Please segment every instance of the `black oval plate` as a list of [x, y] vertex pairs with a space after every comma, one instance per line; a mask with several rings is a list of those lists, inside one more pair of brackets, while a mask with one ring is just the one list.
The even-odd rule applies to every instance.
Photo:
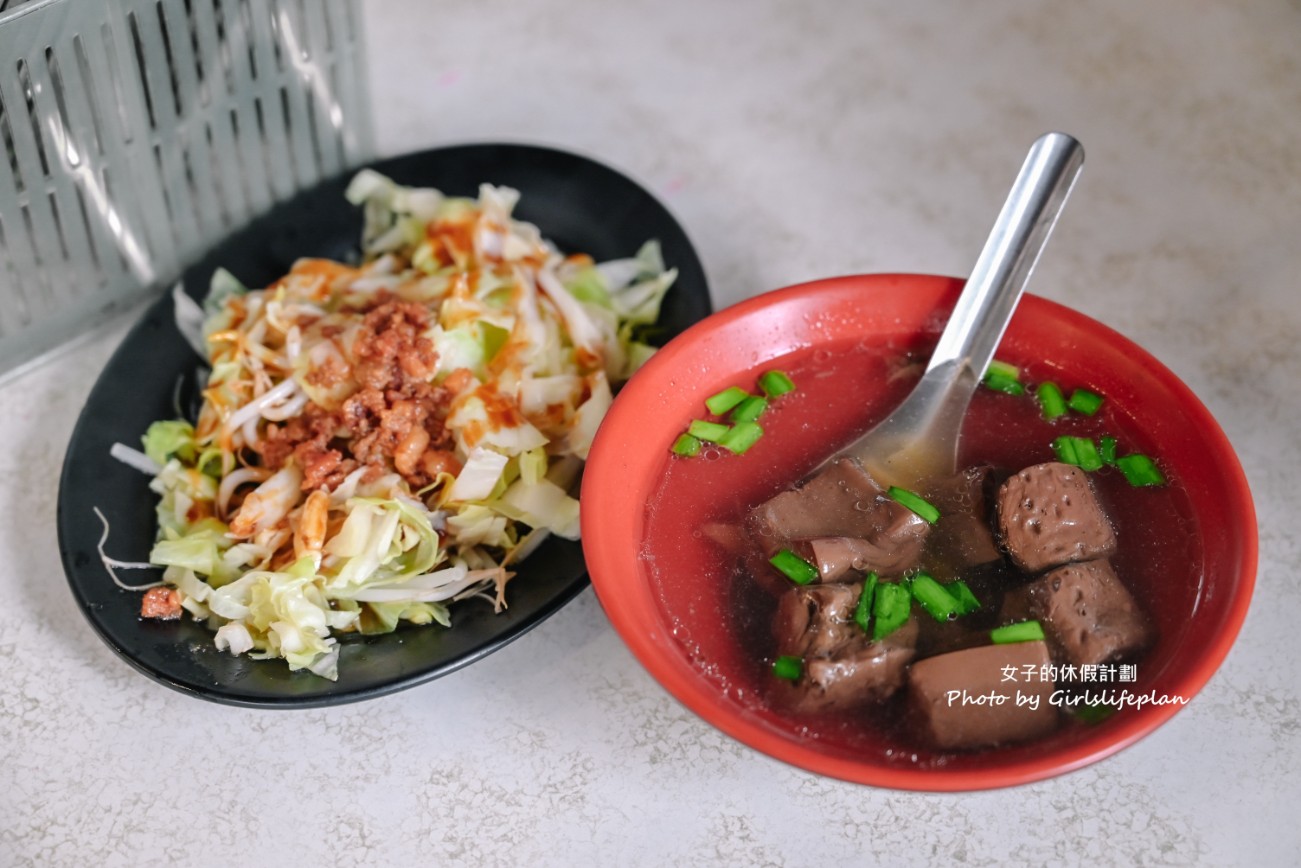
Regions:
[[[177, 384], [192, 393], [197, 358], [174, 327], [172, 299], [165, 296], [152, 306], [128, 334], [95, 385], [73, 433], [62, 473], [57, 516], [61, 555], [73, 594], [94, 629], [120, 657], [154, 680], [191, 695], [226, 704], [263, 707], [317, 707], [371, 698], [423, 683], [478, 660], [538, 625], [589, 584], [579, 543], [551, 538], [522, 563], [508, 590], [509, 608], [501, 615], [474, 599], [452, 606], [453, 628], [407, 627], [385, 636], [342, 636], [338, 680], [332, 682], [304, 671], [291, 672], [282, 660], [260, 661], [216, 651], [208, 628], [187, 618], [170, 623], [139, 618], [140, 593], [119, 590], [102, 566], [96, 549], [102, 530], [92, 508], [98, 506], [112, 526], [107, 553], [122, 560], [145, 561], [155, 535], [155, 497], [146, 476], [109, 457], [113, 442], [136, 446], [151, 421], [173, 417]], [[436, 187], [451, 195], [476, 196], [480, 182], [513, 187], [522, 193], [515, 216], [534, 224], [563, 251], [586, 252], [599, 261], [633, 255], [646, 239], [659, 239], [666, 263], [680, 272], [665, 299], [656, 341], [661, 343], [712, 311], [703, 268], [683, 229], [651, 194], [620, 173], [587, 158], [551, 149], [517, 144], [482, 144], [440, 148], [386, 160], [372, 166], [402, 184]], [[284, 274], [299, 256], [344, 258], [354, 255], [360, 238], [361, 213], [342, 197], [351, 172], [296, 195], [215, 247], [183, 276], [188, 294], [201, 299], [217, 266], [225, 267], [250, 286], [262, 286]], [[122, 572], [127, 580], [147, 581], [148, 572]]]

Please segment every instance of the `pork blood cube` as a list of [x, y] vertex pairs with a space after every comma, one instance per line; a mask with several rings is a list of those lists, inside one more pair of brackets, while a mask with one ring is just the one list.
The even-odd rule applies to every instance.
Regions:
[[1042, 641], [996, 645], [986, 645], [931, 657], [912, 664], [909, 675], [908, 696], [910, 710], [929, 741], [942, 749], [963, 750], [1012, 743], [1045, 735], [1058, 725], [1058, 713], [1050, 698], [1054, 689], [1048, 646]]
[[1141, 651], [1150, 641], [1150, 628], [1139, 607], [1106, 559], [1060, 566], [1026, 587], [1033, 615], [1039, 619], [1058, 659], [1077, 666], [1113, 662]]
[[802, 586], [791, 588], [781, 598], [773, 621], [778, 655], [799, 656], [803, 661], [803, 674], [795, 682], [779, 681], [776, 686], [778, 701], [797, 712], [812, 712], [845, 709], [885, 699], [902, 686], [908, 664], [913, 659], [917, 625], [914, 618], [883, 639], [875, 642], [852, 620], [863, 587], [861, 583]]
[[1034, 574], [1066, 563], [1107, 557], [1115, 552], [1116, 542], [1114, 532], [1084, 471], [1074, 466], [1058, 462], [1047, 462], [1023, 469], [1004, 482], [998, 493], [998, 523], [1003, 542], [1015, 564], [1023, 570]]

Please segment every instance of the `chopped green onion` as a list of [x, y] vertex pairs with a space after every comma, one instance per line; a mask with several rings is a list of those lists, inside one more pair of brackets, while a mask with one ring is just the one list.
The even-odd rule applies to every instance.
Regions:
[[1056, 438], [1052, 441], [1052, 448], [1057, 458], [1060, 462], [1078, 466], [1076, 457], [1075, 446], [1075, 438], [1068, 435], [1063, 435]]
[[756, 423], [752, 421], [742, 421], [736, 423], [733, 427], [717, 440], [718, 445], [736, 454], [742, 454], [752, 447], [763, 434], [762, 428]]
[[672, 446], [670, 451], [679, 456], [690, 457], [698, 454], [702, 446], [702, 441], [698, 438], [688, 433], [683, 432], [677, 439]]
[[759, 378], [759, 387], [770, 397], [776, 397], [795, 390], [795, 385], [788, 375], [779, 370], [770, 370], [762, 374]]
[[799, 680], [803, 671], [803, 661], [799, 656], [784, 655], [779, 657], [773, 662], [772, 671], [773, 675], [778, 678], [791, 681]]
[[752, 422], [758, 419], [768, 407], [768, 401], [764, 397], [750, 395], [746, 397], [733, 408], [730, 417], [733, 422]]
[[1032, 641], [1043, 640], [1045, 636], [1040, 622], [1036, 620], [1028, 620], [993, 629], [990, 633], [991, 641], [995, 644], [1007, 644]]
[[[697, 455], [702, 447], [702, 441], [717, 444], [736, 454], [741, 454], [749, 450], [763, 435], [763, 430], [755, 421], [768, 409], [768, 398], [750, 393], [738, 386], [731, 386], [705, 399], [706, 408], [715, 416], [729, 415], [732, 425], [704, 419], [691, 420], [686, 432], [678, 437], [671, 448], [673, 454], [687, 457]], [[758, 381], [765, 394], [772, 397], [794, 390], [794, 382], [783, 372], [776, 369], [762, 373]]]
[[957, 580], [944, 587], [958, 604], [957, 614], [960, 616], [969, 614], [979, 609], [981, 604], [964, 580]]
[[1066, 400], [1060, 388], [1054, 382], [1046, 381], [1038, 386], [1036, 390], [1036, 396], [1040, 404], [1043, 417], [1048, 420], [1053, 420], [1067, 413], [1067, 405]]
[[729, 425], [701, 420], [693, 420], [689, 425], [687, 433], [700, 440], [712, 442], [717, 442], [731, 430]]
[[749, 393], [737, 386], [732, 386], [706, 399], [705, 403], [710, 412], [716, 415], [723, 415], [749, 397]]
[[1114, 465], [1117, 458], [1117, 447], [1118, 443], [1115, 437], [1109, 435], [1105, 435], [1100, 438], [1099, 445], [1099, 455], [1104, 463], [1110, 465]]
[[1024, 388], [1019, 380], [1020, 372], [1018, 368], [1008, 363], [997, 360], [992, 360], [989, 365], [982, 380], [983, 384], [991, 389], [1013, 395], [1020, 395], [1024, 393]]
[[1086, 471], [1095, 471], [1104, 467], [1104, 462], [1096, 446], [1091, 438], [1081, 437], [1073, 437], [1076, 465]]
[[865, 633], [869, 633], [869, 621], [873, 595], [878, 583], [878, 576], [876, 572], [871, 572], [866, 577], [854, 615], [854, 621]]
[[1075, 717], [1085, 723], [1096, 724], [1112, 716], [1116, 710], [1113, 706], [1101, 703], [1093, 703], [1080, 706], [1072, 709]]
[[1076, 445], [1076, 454], [1079, 465], [1083, 470], [1092, 472], [1100, 469], [1106, 464], [1091, 438], [1077, 438]]
[[817, 579], [819, 574], [816, 567], [787, 548], [783, 548], [768, 561], [792, 581], [800, 585], [806, 585]]
[[1115, 463], [1130, 484], [1138, 487], [1163, 485], [1166, 481], [1165, 476], [1150, 457], [1139, 453], [1118, 457]]
[[887, 491], [887, 495], [894, 500], [917, 514], [930, 524], [935, 524], [940, 516], [939, 510], [923, 498], [915, 493], [892, 485]]
[[1016, 366], [1002, 360], [994, 359], [988, 365], [986, 371], [986, 376], [992, 375], [1004, 377], [1015, 380], [1019, 380], [1020, 373], [1020, 369]]
[[1075, 389], [1069, 398], [1068, 405], [1071, 409], [1088, 416], [1095, 415], [1104, 401], [1101, 395], [1085, 389]]
[[958, 615], [959, 603], [948, 590], [927, 573], [919, 573], [909, 581], [909, 589], [914, 599], [937, 621], [945, 622]]
[[1101, 454], [1091, 438], [1062, 435], [1053, 440], [1052, 447], [1059, 461], [1079, 467], [1086, 471], [1094, 471], [1102, 468], [1105, 462]]
[[986, 376], [983, 383], [987, 388], [1014, 396], [1019, 396], [1024, 394], [1024, 387], [1019, 381], [1006, 379], [1001, 377], [990, 376]]
[[872, 634], [873, 641], [878, 641], [886, 637], [907, 622], [911, 606], [911, 595], [906, 587], [898, 583], [882, 582], [876, 587], [872, 610], [874, 620]]

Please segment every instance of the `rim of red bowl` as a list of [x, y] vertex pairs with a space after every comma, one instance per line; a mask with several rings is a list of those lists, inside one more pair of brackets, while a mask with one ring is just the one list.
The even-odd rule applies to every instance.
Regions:
[[[1116, 753], [1156, 730], [1179, 710], [1179, 705], [1144, 706], [1112, 722], [1101, 737], [1088, 738], [1051, 753], [973, 768], [882, 766], [823, 753], [726, 702], [687, 659], [661, 622], [661, 612], [638, 558], [647, 502], [674, 436], [728, 372], [715, 373], [702, 359], [719, 352], [747, 360], [730, 371], [748, 370], [768, 358], [816, 344], [819, 337], [842, 336], [836, 329], [875, 326], [903, 333], [940, 330], [964, 281], [958, 278], [916, 274], [872, 274], [828, 278], [770, 291], [719, 311], [686, 330], [657, 352], [623, 387], [597, 433], [584, 474], [581, 497], [583, 547], [593, 586], [610, 621], [639, 662], [671, 695], [711, 725], [761, 753], [812, 772], [876, 787], [928, 791], [965, 791], [1014, 786], [1068, 773]], [[1258, 543], [1254, 506], [1243, 468], [1225, 434], [1204, 405], [1180, 379], [1139, 346], [1107, 326], [1058, 303], [1026, 293], [1004, 339], [1014, 341], [1030, 321], [1052, 324], [1049, 340], [1065, 350], [1085, 336], [1173, 395], [1204, 443], [1229, 501], [1223, 505], [1237, 547], [1231, 599], [1223, 600], [1216, 631], [1199, 645], [1197, 661], [1164, 691], [1191, 699], [1213, 676], [1236, 639], [1250, 604], [1257, 569]], [[785, 349], [752, 359], [736, 349], [747, 338], [783, 345]]]

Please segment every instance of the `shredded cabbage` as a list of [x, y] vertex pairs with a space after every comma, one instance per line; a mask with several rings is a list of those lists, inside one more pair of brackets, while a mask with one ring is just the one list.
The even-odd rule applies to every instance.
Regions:
[[142, 438], [143, 453], [120, 444], [115, 455], [153, 476], [151, 487], [158, 495], [158, 536], [149, 558], [190, 616], [208, 622], [221, 651], [284, 660], [291, 669], [337, 678], [341, 633], [385, 633], [405, 624], [450, 626], [452, 602], [478, 596], [502, 608], [512, 565], [548, 535], [578, 538], [580, 502], [570, 493], [616, 385], [654, 352], [638, 332], [653, 323], [675, 276], [652, 240], [629, 258], [598, 264], [585, 254], [562, 255], [533, 225], [513, 219], [519, 192], [485, 183], [473, 200], [405, 186], [365, 169], [348, 186], [345, 197], [364, 211], [361, 266], [305, 258], [269, 286], [255, 290], [220, 268], [201, 306], [178, 288], [173, 293], [179, 327], [208, 368], [198, 419], [156, 421]]
[[144, 454], [157, 465], [162, 466], [174, 455], [192, 461], [197, 453], [194, 437], [194, 428], [189, 422], [182, 420], [163, 420], [152, 423], [143, 438]]

